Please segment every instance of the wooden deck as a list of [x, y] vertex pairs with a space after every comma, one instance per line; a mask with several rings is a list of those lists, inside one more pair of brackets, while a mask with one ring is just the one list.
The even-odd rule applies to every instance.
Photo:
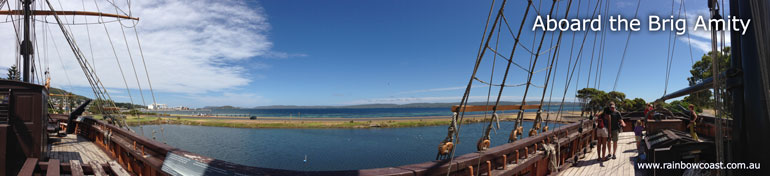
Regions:
[[48, 146], [50, 150], [47, 156], [51, 159], [57, 159], [64, 163], [64, 162], [68, 162], [71, 160], [78, 160], [84, 163], [89, 163], [92, 161], [102, 164], [107, 163], [112, 160], [111, 158], [94, 144], [83, 137], [72, 134], [70, 134], [65, 137], [52, 137], [48, 140], [53, 140]]
[[619, 134], [618, 147], [616, 153], [617, 157], [601, 163], [597, 161], [598, 155], [597, 149], [595, 146], [590, 153], [586, 154], [586, 157], [581, 159], [573, 166], [559, 173], [559, 175], [569, 176], [574, 175], [609, 175], [613, 176], [618, 175], [624, 176], [631, 175], [644, 175], [644, 172], [635, 169], [636, 158], [638, 154], [637, 153], [634, 134], [633, 132], [624, 132]]

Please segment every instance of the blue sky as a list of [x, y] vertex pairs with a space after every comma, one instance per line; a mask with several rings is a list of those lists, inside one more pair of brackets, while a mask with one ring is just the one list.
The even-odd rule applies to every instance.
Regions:
[[[267, 105], [341, 105], [375, 103], [459, 102], [472, 71], [491, 1], [311, 1], [193, 1], [189, 3], [167, 0], [156, 4], [132, 1], [133, 12], [142, 19], [137, 26], [158, 103], [194, 107], [225, 105], [248, 107]], [[663, 95], [664, 89], [669, 32], [647, 32], [646, 23], [648, 15], [670, 16], [672, 0], [643, 0], [638, 11], [643, 30], [632, 34], [617, 88], [631, 98], [639, 97], [650, 101]], [[686, 86], [691, 62], [690, 49], [696, 62], [709, 47], [709, 33], [692, 31], [689, 23], [690, 47], [686, 34], [670, 39], [676, 43], [668, 89], [668, 93]], [[607, 32], [605, 59], [598, 89], [612, 91], [628, 32]], [[561, 101], [565, 86], [566, 70], [572, 48], [575, 60], [584, 32], [564, 32], [555, 79], [553, 101]], [[114, 80], [106, 86], [117, 101], [130, 101], [120, 74], [107, 63], [116, 61], [108, 47], [101, 61], [98, 52], [93, 62], [106, 64], [97, 69], [101, 78]], [[579, 66], [581, 73], [576, 72], [565, 99], [574, 100], [575, 84], [585, 88], [595, 33], [589, 32]], [[77, 77], [83, 74], [74, 67], [60, 69], [69, 77], [54, 76], [54, 84], [80, 94], [91, 95], [87, 85]], [[516, 33], [527, 1], [508, 1], [505, 15]], [[636, 8], [637, 0], [611, 0], [609, 14], [631, 18]], [[531, 31], [535, 16], [531, 10], [521, 37], [523, 46], [534, 49], [533, 38], [539, 39], [542, 31]], [[121, 61], [135, 104], [142, 104], [128, 58], [122, 57]], [[705, 1], [685, 0], [690, 24], [697, 15], [707, 15]], [[488, 82], [492, 66], [492, 53], [488, 51], [476, 76]], [[505, 88], [503, 101], [522, 101], [524, 87]], [[486, 101], [488, 87], [475, 81], [471, 101]], [[507, 84], [526, 83], [526, 73], [512, 66]], [[501, 37], [500, 51], [509, 55], [512, 38], [504, 27]], [[513, 60], [527, 68], [531, 56], [522, 48], [518, 48]], [[109, 23], [111, 36], [118, 45], [123, 41], [118, 23]], [[493, 82], [500, 83], [506, 63], [498, 58]], [[587, 17], [589, 8], [593, 10], [595, 1], [581, 0], [580, 17]], [[146, 103], [151, 102], [145, 75], [139, 72], [139, 85], [143, 87]], [[543, 89], [532, 87], [526, 100], [538, 100]], [[535, 85], [543, 85], [546, 72], [539, 72], [532, 78]], [[127, 38], [134, 60], [140, 58], [133, 40]], [[546, 67], [547, 52], [537, 63], [535, 71]], [[551, 47], [551, 32], [547, 32], [542, 52]], [[543, 1], [538, 11], [547, 14], [551, 1]], [[559, 19], [563, 16], [568, 1], [559, 1]], [[58, 61], [49, 45], [52, 71]], [[57, 46], [63, 54], [67, 54], [66, 42]], [[101, 24], [87, 29], [104, 33]], [[578, 0], [574, 0], [570, 17], [574, 17]], [[674, 1], [675, 15], [679, 13], [680, 1]], [[13, 64], [11, 59], [0, 64], [7, 67]], [[70, 8], [88, 8], [76, 3]], [[175, 17], [169, 13], [190, 15]], [[85, 31], [78, 27], [72, 31]], [[493, 99], [497, 92], [492, 90]]]

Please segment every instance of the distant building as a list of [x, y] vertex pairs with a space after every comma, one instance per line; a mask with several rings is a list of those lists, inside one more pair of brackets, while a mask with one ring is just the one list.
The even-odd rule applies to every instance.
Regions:
[[182, 106], [177, 106], [179, 107], [175, 107], [172, 109], [177, 110], [190, 110], [190, 108]]
[[153, 103], [153, 104], [148, 105], [147, 109], [152, 110], [157, 110], [168, 109], [168, 106], [165, 104], [157, 104]]

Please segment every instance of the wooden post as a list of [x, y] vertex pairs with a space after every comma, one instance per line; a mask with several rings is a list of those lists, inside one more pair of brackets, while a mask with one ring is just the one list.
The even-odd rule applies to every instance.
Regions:
[[508, 163], [507, 160], [507, 155], [502, 155], [503, 162], [502, 169], [505, 170]]
[[492, 172], [491, 174], [492, 168], [492, 166], [491, 161], [487, 160], [489, 161], [486, 161], [488, 168], [487, 175], [491, 176]]
[[528, 156], [529, 152], [528, 147], [523, 148], [525, 149], [524, 158], [528, 158]]
[[519, 155], [519, 150], [516, 150], [516, 153], [515, 164], [518, 164], [519, 163], [520, 153]]
[[473, 172], [473, 166], [468, 166], [469, 175], [471, 176], [475, 176]]

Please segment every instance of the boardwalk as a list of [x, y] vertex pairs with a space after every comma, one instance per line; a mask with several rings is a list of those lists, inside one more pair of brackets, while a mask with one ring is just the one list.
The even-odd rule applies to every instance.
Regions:
[[635, 169], [635, 162], [637, 154], [634, 135], [634, 132], [624, 132], [619, 134], [618, 147], [616, 152], [617, 158], [603, 162], [603, 167], [598, 161], [598, 152], [595, 148], [576, 164], [560, 173], [559, 175], [567, 176], [576, 175], [605, 175], [612, 176], [619, 175], [624, 176], [637, 175], [645, 175], [640, 171]]
[[50, 150], [48, 154], [49, 158], [54, 159], [58, 159], [62, 162], [68, 162], [71, 160], [79, 160], [83, 163], [90, 163], [91, 161], [95, 161], [99, 163], [107, 163], [112, 160], [109, 156], [100, 149], [94, 144], [83, 137], [72, 134], [70, 134], [65, 137], [60, 138], [58, 137], [52, 137], [48, 140], [52, 140], [48, 146]]

